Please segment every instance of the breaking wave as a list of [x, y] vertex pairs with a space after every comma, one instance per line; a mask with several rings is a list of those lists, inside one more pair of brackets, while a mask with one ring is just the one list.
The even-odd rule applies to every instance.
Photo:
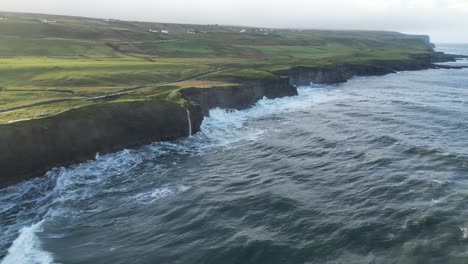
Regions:
[[[1, 200], [5, 201], [15, 197], [21, 202], [35, 204], [31, 210], [41, 211], [42, 217], [38, 217], [35, 221], [27, 217], [19, 217], [15, 219], [16, 223], [1, 227], [9, 230], [10, 236], [0, 241], [4, 245], [9, 243], [14, 233], [18, 234], [9, 248], [5, 258], [2, 263], [53, 263], [53, 255], [42, 249], [36, 234], [41, 231], [44, 223], [66, 215], [70, 216], [82, 213], [80, 208], [87, 201], [100, 198], [104, 195], [116, 195], [130, 197], [124, 201], [140, 204], [151, 204], [161, 199], [176, 195], [191, 188], [174, 182], [165, 183], [147, 191], [139, 185], [142, 178], [126, 177], [147, 162], [159, 163], [156, 160], [164, 160], [159, 164], [152, 164], [151, 175], [157, 173], [159, 177], [163, 177], [165, 172], [165, 156], [171, 155], [175, 153], [182, 155], [199, 155], [211, 151], [219, 151], [239, 146], [243, 142], [251, 142], [256, 140], [265, 133], [265, 128], [249, 124], [255, 120], [287, 112], [307, 110], [315, 105], [335, 100], [342, 96], [340, 90], [316, 86], [298, 88], [299, 96], [282, 98], [269, 100], [265, 98], [261, 100], [253, 107], [244, 111], [216, 109], [210, 110], [210, 117], [205, 118], [201, 128], [201, 132], [191, 137], [174, 142], [166, 142], [156, 143], [136, 149], [121, 151], [113, 154], [103, 155], [97, 154], [95, 160], [83, 163], [66, 168], [56, 168], [47, 173], [47, 177], [34, 179], [6, 189], [1, 191]], [[0, 208], [3, 215], [11, 214], [14, 209], [7, 206]], [[26, 201], [24, 196], [32, 196]], [[94, 208], [94, 210], [104, 210], [104, 208]], [[142, 170], [143, 178], [147, 172]], [[44, 186], [36, 191], [37, 186]]]

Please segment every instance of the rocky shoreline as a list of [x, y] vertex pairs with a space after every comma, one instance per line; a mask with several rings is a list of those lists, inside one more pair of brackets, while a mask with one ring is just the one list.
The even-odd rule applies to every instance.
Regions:
[[209, 115], [209, 110], [215, 107], [241, 110], [251, 107], [259, 100], [265, 97], [271, 99], [297, 95], [297, 86], [303, 86], [311, 83], [326, 84], [345, 82], [355, 76], [378, 76], [401, 71], [459, 67], [437, 65], [433, 63], [453, 61], [464, 56], [449, 55], [441, 53], [434, 53], [429, 56], [423, 56], [412, 61], [381, 61], [370, 64], [345, 64], [328, 67], [297, 67], [281, 73], [274, 79], [241, 81], [239, 86], [204, 88], [187, 88], [181, 91], [182, 97], [188, 101], [188, 107], [165, 101], [126, 102], [103, 104], [68, 111], [52, 117], [4, 125], [0, 125], [0, 188], [44, 173], [54, 167], [71, 165], [93, 159], [97, 153], [109, 153], [150, 143], [156, 141], [170, 141], [199, 132], [204, 117]]

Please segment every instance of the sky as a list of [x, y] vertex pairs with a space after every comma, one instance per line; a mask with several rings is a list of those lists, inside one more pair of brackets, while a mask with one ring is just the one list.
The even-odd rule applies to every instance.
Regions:
[[235, 25], [283, 28], [389, 30], [415, 34], [427, 34], [431, 36], [433, 42], [440, 43], [468, 43], [468, 0], [106, 0], [105, 0], [0, 0], [0, 10], [7, 11], [70, 15], [140, 21], [185, 23]]

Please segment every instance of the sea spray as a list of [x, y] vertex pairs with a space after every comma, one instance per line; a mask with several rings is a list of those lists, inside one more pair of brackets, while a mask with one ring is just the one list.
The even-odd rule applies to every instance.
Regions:
[[51, 254], [47, 251], [43, 251], [40, 247], [40, 243], [39, 239], [35, 233], [42, 231], [42, 225], [44, 221], [43, 220], [33, 225], [28, 227], [24, 227], [20, 230], [18, 238], [13, 242], [12, 246], [8, 249], [8, 254], [3, 260], [0, 264], [12, 264], [29, 263], [46, 264], [53, 263], [53, 258]]

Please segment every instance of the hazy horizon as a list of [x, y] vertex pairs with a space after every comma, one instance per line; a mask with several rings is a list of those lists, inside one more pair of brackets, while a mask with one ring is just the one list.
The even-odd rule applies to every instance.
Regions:
[[269, 1], [263, 0], [252, 1], [242, 0], [229, 0], [221, 2], [210, 0], [189, 1], [185, 0], [160, 1], [156, 2], [149, 0], [121, 0], [117, 1], [101, 0], [99, 5], [90, 0], [84, 0], [72, 3], [61, 0], [43, 0], [39, 3], [31, 0], [2, 0], [0, 11], [15, 12], [42, 13], [53, 15], [66, 15], [117, 19], [137, 21], [196, 24], [215, 24], [260, 27], [349, 30], [381, 30], [396, 31], [411, 34], [429, 34], [434, 43], [468, 43], [468, 30], [464, 25], [468, 24], [468, 1], [458, 0], [389, 0], [385, 1], [373, 0], [362, 0], [350, 1], [330, 0], [325, 3], [312, 0]]

